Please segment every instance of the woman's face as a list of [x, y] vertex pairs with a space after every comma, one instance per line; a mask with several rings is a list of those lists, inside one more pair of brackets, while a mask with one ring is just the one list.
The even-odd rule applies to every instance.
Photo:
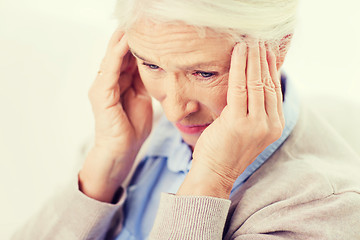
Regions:
[[136, 58], [141, 78], [149, 94], [160, 102], [166, 116], [179, 130], [185, 142], [193, 147], [203, 130], [219, 116], [226, 104], [228, 81], [228, 74], [232, 49], [235, 43], [228, 40], [224, 36], [208, 31], [205, 38], [201, 38], [194, 28], [184, 25], [177, 25], [157, 24], [146, 22], [138, 22], [127, 33], [130, 50]]

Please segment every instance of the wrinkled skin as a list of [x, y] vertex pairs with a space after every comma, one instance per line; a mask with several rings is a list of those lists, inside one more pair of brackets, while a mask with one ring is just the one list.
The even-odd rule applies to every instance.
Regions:
[[[185, 25], [155, 24], [148, 21], [139, 21], [127, 33], [115, 32], [109, 44], [106, 55], [100, 67], [101, 72], [88, 93], [93, 107], [96, 126], [96, 145], [86, 160], [80, 175], [82, 191], [95, 198], [108, 201], [114, 190], [126, 177], [139, 149], [150, 132], [152, 115], [150, 95], [160, 102], [167, 117], [174, 125], [197, 126], [206, 124], [207, 128], [199, 132], [191, 133], [179, 129], [184, 140], [193, 150], [193, 167], [180, 188], [178, 194], [183, 195], [207, 195], [227, 198], [233, 182], [255, 159], [265, 148], [280, 137], [284, 126], [284, 119], [282, 109], [282, 97], [279, 74], [282, 56], [277, 56], [264, 44], [251, 39], [247, 42], [237, 43], [222, 35], [208, 30], [205, 38], [201, 38], [193, 27]], [[107, 155], [106, 159], [100, 159], [102, 154]], [[103, 186], [112, 186], [100, 191]]]

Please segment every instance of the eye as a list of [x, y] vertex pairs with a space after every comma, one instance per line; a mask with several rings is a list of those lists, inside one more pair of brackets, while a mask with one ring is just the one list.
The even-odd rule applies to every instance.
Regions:
[[150, 64], [143, 62], [143, 65], [147, 66], [149, 68], [154, 70], [159, 69], [159, 66], [152, 64]]
[[203, 78], [210, 78], [216, 75], [216, 73], [212, 72], [207, 72], [197, 71], [196, 70], [195, 75], [197, 75]]

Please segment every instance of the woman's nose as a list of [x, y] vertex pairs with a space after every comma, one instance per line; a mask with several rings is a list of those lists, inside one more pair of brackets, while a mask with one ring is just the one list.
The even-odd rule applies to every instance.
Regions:
[[173, 122], [177, 122], [182, 120], [187, 116], [193, 113], [198, 111], [199, 105], [196, 100], [196, 96], [192, 94], [193, 90], [187, 81], [174, 76], [174, 77], [165, 79], [164, 89], [165, 95], [161, 102], [164, 111], [169, 121]]

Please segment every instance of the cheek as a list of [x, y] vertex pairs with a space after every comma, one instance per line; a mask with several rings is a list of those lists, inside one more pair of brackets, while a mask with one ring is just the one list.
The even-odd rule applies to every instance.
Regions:
[[209, 100], [212, 107], [212, 111], [218, 116], [220, 116], [221, 113], [224, 108], [227, 104], [227, 86], [223, 86], [214, 89], [213, 88], [209, 96], [212, 96]]
[[142, 66], [138, 66], [140, 76], [143, 83], [147, 91], [150, 95], [152, 97], [158, 100], [160, 100], [161, 96], [163, 95], [162, 90], [162, 88], [158, 85], [162, 83], [161, 82], [160, 79], [153, 79], [146, 70], [143, 69]]
[[224, 76], [217, 84], [213, 85], [205, 90], [202, 95], [203, 95], [202, 100], [203, 104], [207, 106], [216, 116], [219, 116], [224, 108], [227, 104], [227, 97], [228, 85], [227, 76]]

